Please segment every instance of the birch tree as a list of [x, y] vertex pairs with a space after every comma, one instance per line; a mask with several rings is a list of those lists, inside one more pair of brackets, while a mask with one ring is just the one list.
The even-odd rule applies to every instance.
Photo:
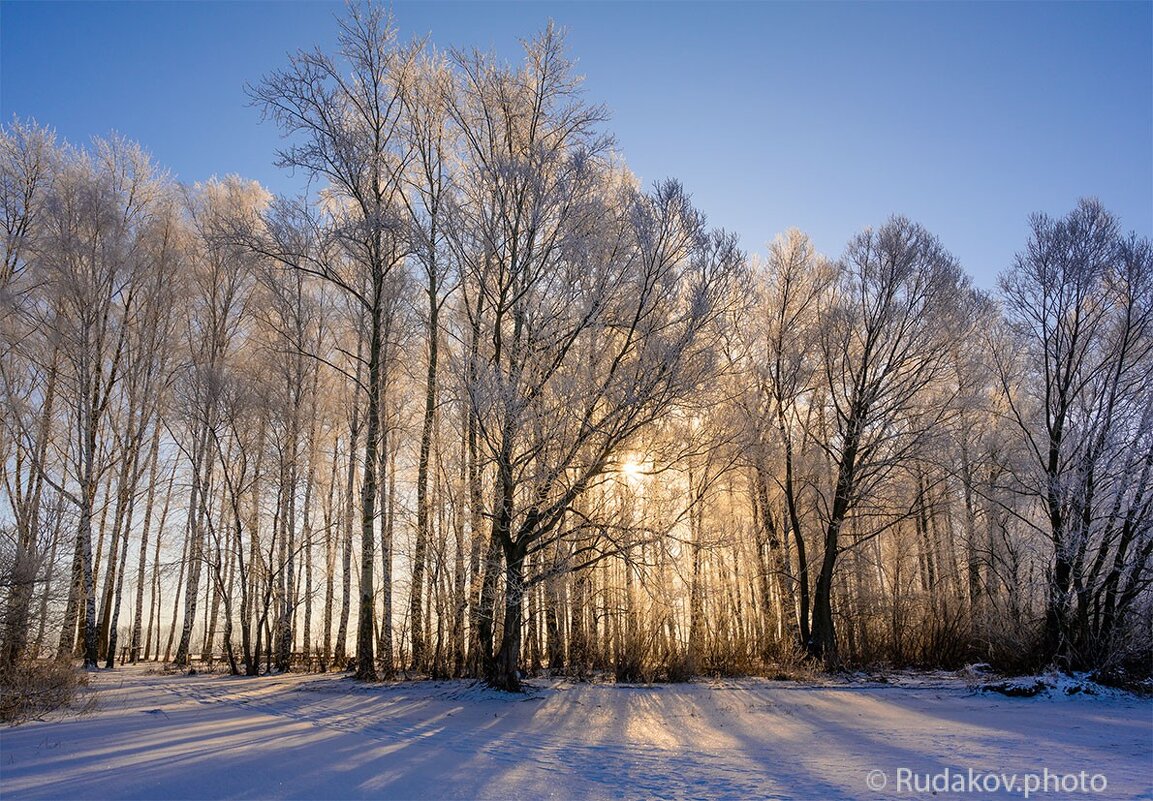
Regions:
[[398, 47], [392, 21], [382, 7], [353, 5], [340, 23], [338, 59], [318, 50], [293, 54], [288, 68], [270, 75], [248, 90], [255, 104], [294, 141], [278, 152], [278, 166], [300, 169], [323, 184], [330, 201], [320, 227], [322, 239], [333, 245], [305, 254], [276, 247], [273, 255], [298, 270], [330, 282], [348, 294], [365, 315], [366, 375], [361, 386], [366, 399], [360, 507], [361, 553], [357, 635], [357, 678], [375, 681], [377, 674], [374, 658], [374, 593], [375, 529], [381, 485], [381, 401], [386, 373], [382, 358], [389, 311], [390, 274], [399, 269], [410, 248], [402, 198], [404, 170], [410, 158], [402, 127], [404, 89], [412, 69], [413, 54]]
[[413, 77], [404, 95], [404, 128], [412, 159], [405, 181], [407, 191], [401, 194], [410, 220], [414, 253], [424, 273], [426, 344], [426, 370], [417, 473], [417, 514], [410, 599], [412, 662], [415, 668], [422, 669], [426, 660], [425, 632], [421, 624], [425, 566], [433, 516], [429, 498], [433, 433], [439, 407], [440, 315], [451, 288], [445, 249], [445, 225], [452, 179], [450, 162], [454, 149], [454, 131], [450, 126], [448, 108], [455, 92], [453, 76], [446, 59], [438, 53], [428, 53], [418, 60]]
[[236, 360], [242, 349], [246, 312], [253, 287], [256, 265], [251, 254], [228, 240], [233, 220], [251, 218], [266, 199], [257, 185], [230, 178], [222, 182], [210, 182], [193, 189], [188, 204], [198, 243], [190, 275], [188, 296], [189, 320], [184, 334], [186, 354], [176, 388], [178, 409], [185, 425], [180, 445], [190, 471], [187, 528], [188, 561], [181, 632], [174, 662], [184, 667], [189, 663], [192, 634], [197, 612], [202, 568], [209, 557], [206, 546], [213, 489], [220, 461], [215, 444], [223, 424], [224, 401], [229, 391]]
[[45, 341], [37, 307], [44, 299], [37, 289], [39, 274], [28, 275], [34, 237], [41, 222], [48, 193], [60, 156], [53, 134], [46, 129], [17, 120], [0, 130], [0, 224], [3, 230], [3, 263], [0, 267], [0, 402], [5, 410], [0, 423], [0, 465], [11, 524], [4, 532], [11, 537], [10, 565], [4, 565], [2, 581], [6, 595], [0, 637], [0, 666], [11, 666], [25, 655], [35, 588], [51, 546], [52, 514], [53, 498], [60, 497], [45, 480], [50, 445], [57, 434], [58, 422], [55, 401], [59, 361], [56, 349]]
[[[125, 349], [130, 332], [129, 319], [144, 281], [147, 262], [143, 235], [152, 219], [161, 186], [145, 153], [122, 138], [96, 141], [93, 155], [74, 150], [55, 178], [36, 255], [51, 286], [46, 324], [60, 345], [62, 366], [61, 400], [69, 412], [71, 437], [65, 454], [65, 479], [57, 487], [75, 505], [78, 516], [70, 608], [83, 602], [83, 650], [85, 666], [95, 667], [99, 656], [93, 550], [93, 525], [99, 488], [116, 462], [116, 450], [107, 427], [115, 394], [125, 370]], [[76, 619], [67, 614], [62, 645], [72, 640], [68, 629]]]

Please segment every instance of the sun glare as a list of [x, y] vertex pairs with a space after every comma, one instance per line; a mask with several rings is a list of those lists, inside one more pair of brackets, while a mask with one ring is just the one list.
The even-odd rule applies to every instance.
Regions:
[[643, 480], [647, 474], [646, 466], [642, 463], [633, 458], [630, 458], [621, 463], [620, 469], [622, 474], [630, 481], [639, 482]]

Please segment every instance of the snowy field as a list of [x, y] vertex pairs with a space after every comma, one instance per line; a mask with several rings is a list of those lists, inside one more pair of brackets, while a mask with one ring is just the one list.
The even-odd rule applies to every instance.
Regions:
[[1128, 695], [1007, 697], [976, 693], [952, 676], [902, 678], [892, 684], [801, 684], [748, 680], [647, 687], [541, 682], [524, 696], [506, 696], [466, 682], [419, 682], [362, 686], [341, 675], [238, 678], [216, 675], [164, 675], [128, 668], [92, 676], [99, 707], [88, 715], [34, 722], [0, 731], [0, 798], [14, 799], [367, 798], [382, 799], [471, 798], [868, 799], [913, 798], [1153, 798], [1153, 703]]

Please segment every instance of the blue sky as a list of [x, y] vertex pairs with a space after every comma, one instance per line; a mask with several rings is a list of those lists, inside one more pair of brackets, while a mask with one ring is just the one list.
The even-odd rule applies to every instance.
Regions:
[[[398, 2], [393, 7], [402, 38], [429, 34], [438, 46], [480, 47], [515, 59], [519, 40], [535, 34], [550, 17], [568, 29], [570, 54], [577, 59], [589, 100], [608, 105], [620, 149], [642, 181], [678, 177], [713, 223], [737, 232], [748, 251], [763, 251], [766, 241], [792, 225], [808, 232], [822, 252], [837, 257], [852, 234], [902, 212], [936, 233], [980, 286], [990, 287], [1025, 241], [1029, 213], [1065, 214], [1081, 196], [1096, 195], [1133, 231], [1153, 236], [1153, 2], [1132, 3], [498, 3]], [[74, 143], [115, 130], [139, 141], [183, 182], [231, 172], [258, 179], [276, 191], [295, 191], [302, 183], [271, 166], [278, 133], [247, 104], [243, 86], [284, 65], [290, 49], [333, 46], [340, 4], [313, 2], [4, 2], [0, 2], [0, 111], [46, 123]]]

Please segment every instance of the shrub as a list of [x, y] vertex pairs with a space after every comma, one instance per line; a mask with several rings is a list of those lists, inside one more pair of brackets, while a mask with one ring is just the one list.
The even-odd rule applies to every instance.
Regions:
[[694, 677], [693, 661], [686, 648], [674, 648], [666, 655], [663, 674], [659, 678], [671, 683], [691, 682]]
[[[25, 660], [0, 671], [0, 720], [9, 725], [16, 725], [25, 721], [40, 718], [54, 711], [76, 708], [78, 690], [88, 684], [87, 676], [67, 661]], [[91, 699], [80, 711], [88, 711], [93, 705]]]
[[764, 666], [762, 672], [764, 676], [776, 681], [786, 681], [809, 682], [814, 681], [821, 675], [821, 667], [819, 662], [807, 656], [802, 648], [795, 641], [784, 641], [777, 643], [763, 654]]

